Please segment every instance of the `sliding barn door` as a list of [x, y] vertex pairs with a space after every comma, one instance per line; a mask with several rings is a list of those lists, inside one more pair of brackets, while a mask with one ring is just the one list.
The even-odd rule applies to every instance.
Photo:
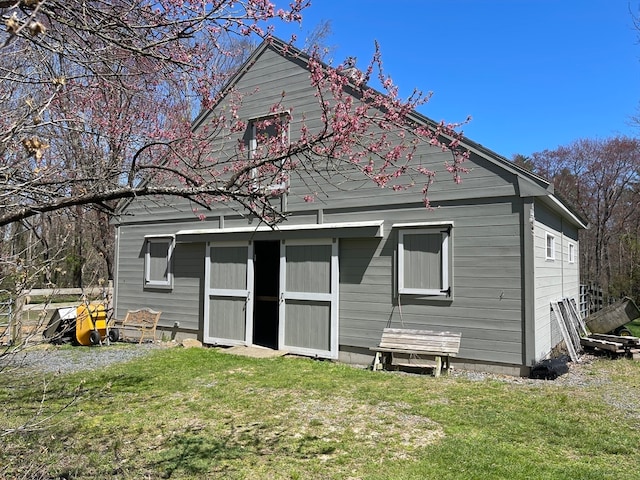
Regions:
[[206, 254], [205, 279], [204, 342], [211, 344], [235, 345], [250, 344], [252, 340], [253, 297], [252, 293], [254, 281], [253, 266], [253, 245], [248, 242], [235, 243], [225, 242], [208, 243]]
[[330, 358], [338, 358], [338, 251], [337, 240], [325, 240], [287, 241], [281, 243], [280, 266], [279, 343], [281, 349], [294, 353]]

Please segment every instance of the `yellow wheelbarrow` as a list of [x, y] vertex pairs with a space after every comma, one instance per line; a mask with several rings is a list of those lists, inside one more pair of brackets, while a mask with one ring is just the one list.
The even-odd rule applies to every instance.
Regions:
[[76, 312], [76, 323], [75, 334], [77, 343], [85, 346], [102, 344], [107, 339], [111, 342], [116, 342], [119, 338], [119, 331], [115, 328], [109, 328], [107, 324], [107, 313], [103, 304], [99, 304], [95, 305], [91, 304], [84, 304], [77, 307]]

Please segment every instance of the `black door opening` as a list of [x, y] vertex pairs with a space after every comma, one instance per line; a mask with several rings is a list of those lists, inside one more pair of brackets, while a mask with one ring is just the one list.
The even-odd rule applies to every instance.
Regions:
[[278, 241], [257, 241], [254, 245], [254, 277], [255, 281], [254, 292], [253, 344], [275, 349], [278, 349], [279, 281], [280, 253], [280, 246]]

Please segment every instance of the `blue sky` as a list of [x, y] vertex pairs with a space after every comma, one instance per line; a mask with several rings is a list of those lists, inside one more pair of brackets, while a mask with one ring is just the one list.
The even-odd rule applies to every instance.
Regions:
[[636, 136], [640, 130], [631, 125], [630, 117], [638, 113], [640, 98], [640, 34], [634, 29], [630, 11], [640, 12], [640, 0], [312, 0], [312, 6], [304, 13], [303, 25], [276, 30], [276, 35], [287, 40], [292, 32], [298, 34], [298, 47], [315, 25], [324, 20], [330, 21], [332, 33], [325, 43], [333, 48], [327, 60], [337, 66], [348, 56], [358, 57], [358, 66], [365, 67], [374, 51], [374, 40], [380, 42], [385, 70], [399, 87], [402, 96], [408, 96], [414, 88], [433, 92], [434, 97], [420, 112], [435, 120], [461, 121], [471, 114], [472, 122], [463, 128], [468, 137], [508, 158], [517, 153], [526, 155], [568, 144], [580, 138], [605, 139], [619, 134]]

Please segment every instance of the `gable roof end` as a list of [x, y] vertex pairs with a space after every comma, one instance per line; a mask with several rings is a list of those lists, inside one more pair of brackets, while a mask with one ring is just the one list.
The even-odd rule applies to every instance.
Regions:
[[[545, 203], [555, 211], [568, 219], [579, 228], [588, 228], [587, 222], [583, 219], [565, 203], [554, 194], [553, 184], [547, 180], [515, 164], [502, 156], [467, 137], [463, 137], [460, 143], [461, 147], [467, 149], [471, 152], [512, 174], [516, 177], [520, 197], [541, 197], [546, 199]], [[283, 57], [294, 57], [304, 65], [308, 64], [310, 56], [292, 45], [276, 37], [269, 37], [260, 44], [220, 91], [217, 102], [209, 109], [203, 109], [192, 123], [192, 130], [198, 129], [206, 119], [210, 112], [214, 110], [267, 49], [271, 49]], [[437, 128], [437, 122], [414, 110], [411, 114], [411, 120], [419, 124], [432, 128]], [[380, 95], [384, 94], [366, 85], [366, 87]], [[322, 63], [323, 68], [331, 68], [326, 63]]]

